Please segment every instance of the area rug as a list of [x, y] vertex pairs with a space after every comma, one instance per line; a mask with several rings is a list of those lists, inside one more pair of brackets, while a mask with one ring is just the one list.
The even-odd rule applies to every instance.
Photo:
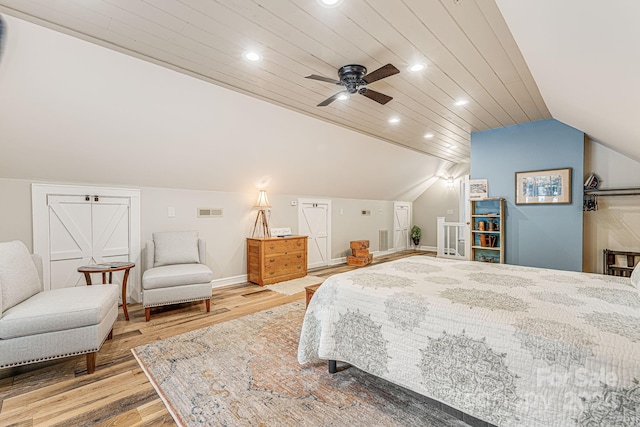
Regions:
[[289, 295], [293, 295], [300, 292], [304, 291], [306, 286], [309, 286], [322, 283], [325, 279], [315, 276], [307, 275], [307, 276], [266, 286], [267, 289], [283, 294]]
[[367, 374], [353, 367], [346, 368], [333, 375], [328, 373], [326, 361], [302, 366], [297, 362], [297, 347], [304, 311], [304, 302], [295, 302], [286, 305], [135, 348], [132, 352], [179, 426], [339, 426], [466, 426], [463, 422], [431, 405], [428, 399]]

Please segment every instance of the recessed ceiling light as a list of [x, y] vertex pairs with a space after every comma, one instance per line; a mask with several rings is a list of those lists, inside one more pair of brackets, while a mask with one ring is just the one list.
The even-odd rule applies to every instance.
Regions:
[[350, 99], [350, 97], [348, 93], [344, 93], [340, 95], [339, 95], [337, 99], [340, 100], [346, 100]]
[[243, 57], [247, 60], [254, 62], [260, 61], [262, 58], [262, 56], [258, 53], [254, 51], [247, 51], [243, 53]]
[[434, 136], [434, 134], [432, 133], [426, 133], [425, 135], [424, 133], [424, 138], [428, 139], [432, 139]]
[[424, 70], [426, 67], [426, 65], [422, 63], [415, 63], [408, 67], [408, 70], [411, 72], [418, 72]]
[[465, 99], [459, 99], [461, 100], [457, 100], [454, 104], [456, 106], [462, 106], [468, 104], [469, 101]]
[[318, 0], [319, 4], [325, 7], [335, 7], [342, 3], [342, 0]]
[[389, 119], [388, 122], [392, 124], [395, 124], [400, 122], [400, 118], [396, 117], [393, 117]]

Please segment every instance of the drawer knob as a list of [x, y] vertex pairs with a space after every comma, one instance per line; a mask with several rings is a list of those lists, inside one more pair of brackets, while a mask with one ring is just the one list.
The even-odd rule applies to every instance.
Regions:
[[270, 262], [274, 262], [275, 260], [276, 259], [272, 258], [271, 257]]
[[273, 250], [275, 247], [274, 245], [270, 245], [269, 248]]
[[299, 240], [297, 243], [297, 246], [301, 246], [302, 244]]
[[272, 271], [268, 273], [270, 274], [271, 275], [272, 275], [276, 272]]
[[298, 253], [297, 258], [301, 258], [301, 254], [299, 254]]
[[303, 266], [297, 266], [297, 268], [299, 271], [302, 267]]

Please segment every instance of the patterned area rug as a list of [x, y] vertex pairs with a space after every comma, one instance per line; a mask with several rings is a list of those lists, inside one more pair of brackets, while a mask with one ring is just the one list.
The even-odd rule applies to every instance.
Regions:
[[304, 302], [297, 302], [132, 349], [134, 355], [179, 426], [330, 426], [337, 425], [368, 426], [466, 426], [466, 424], [432, 406], [428, 399], [350, 367], [332, 375], [328, 373], [326, 361], [302, 366], [297, 363], [298, 339], [304, 314]]
[[282, 282], [277, 283], [272, 285], [266, 285], [267, 289], [283, 294], [289, 295], [293, 295], [300, 292], [304, 291], [306, 286], [309, 286], [322, 283], [325, 279], [315, 276], [308, 275], [304, 277]]

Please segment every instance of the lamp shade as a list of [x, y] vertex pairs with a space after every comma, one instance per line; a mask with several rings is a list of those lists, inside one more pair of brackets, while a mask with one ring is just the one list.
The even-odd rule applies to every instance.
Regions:
[[259, 208], [270, 208], [271, 206], [268, 199], [266, 190], [260, 190], [259, 193], [257, 201], [254, 207]]

